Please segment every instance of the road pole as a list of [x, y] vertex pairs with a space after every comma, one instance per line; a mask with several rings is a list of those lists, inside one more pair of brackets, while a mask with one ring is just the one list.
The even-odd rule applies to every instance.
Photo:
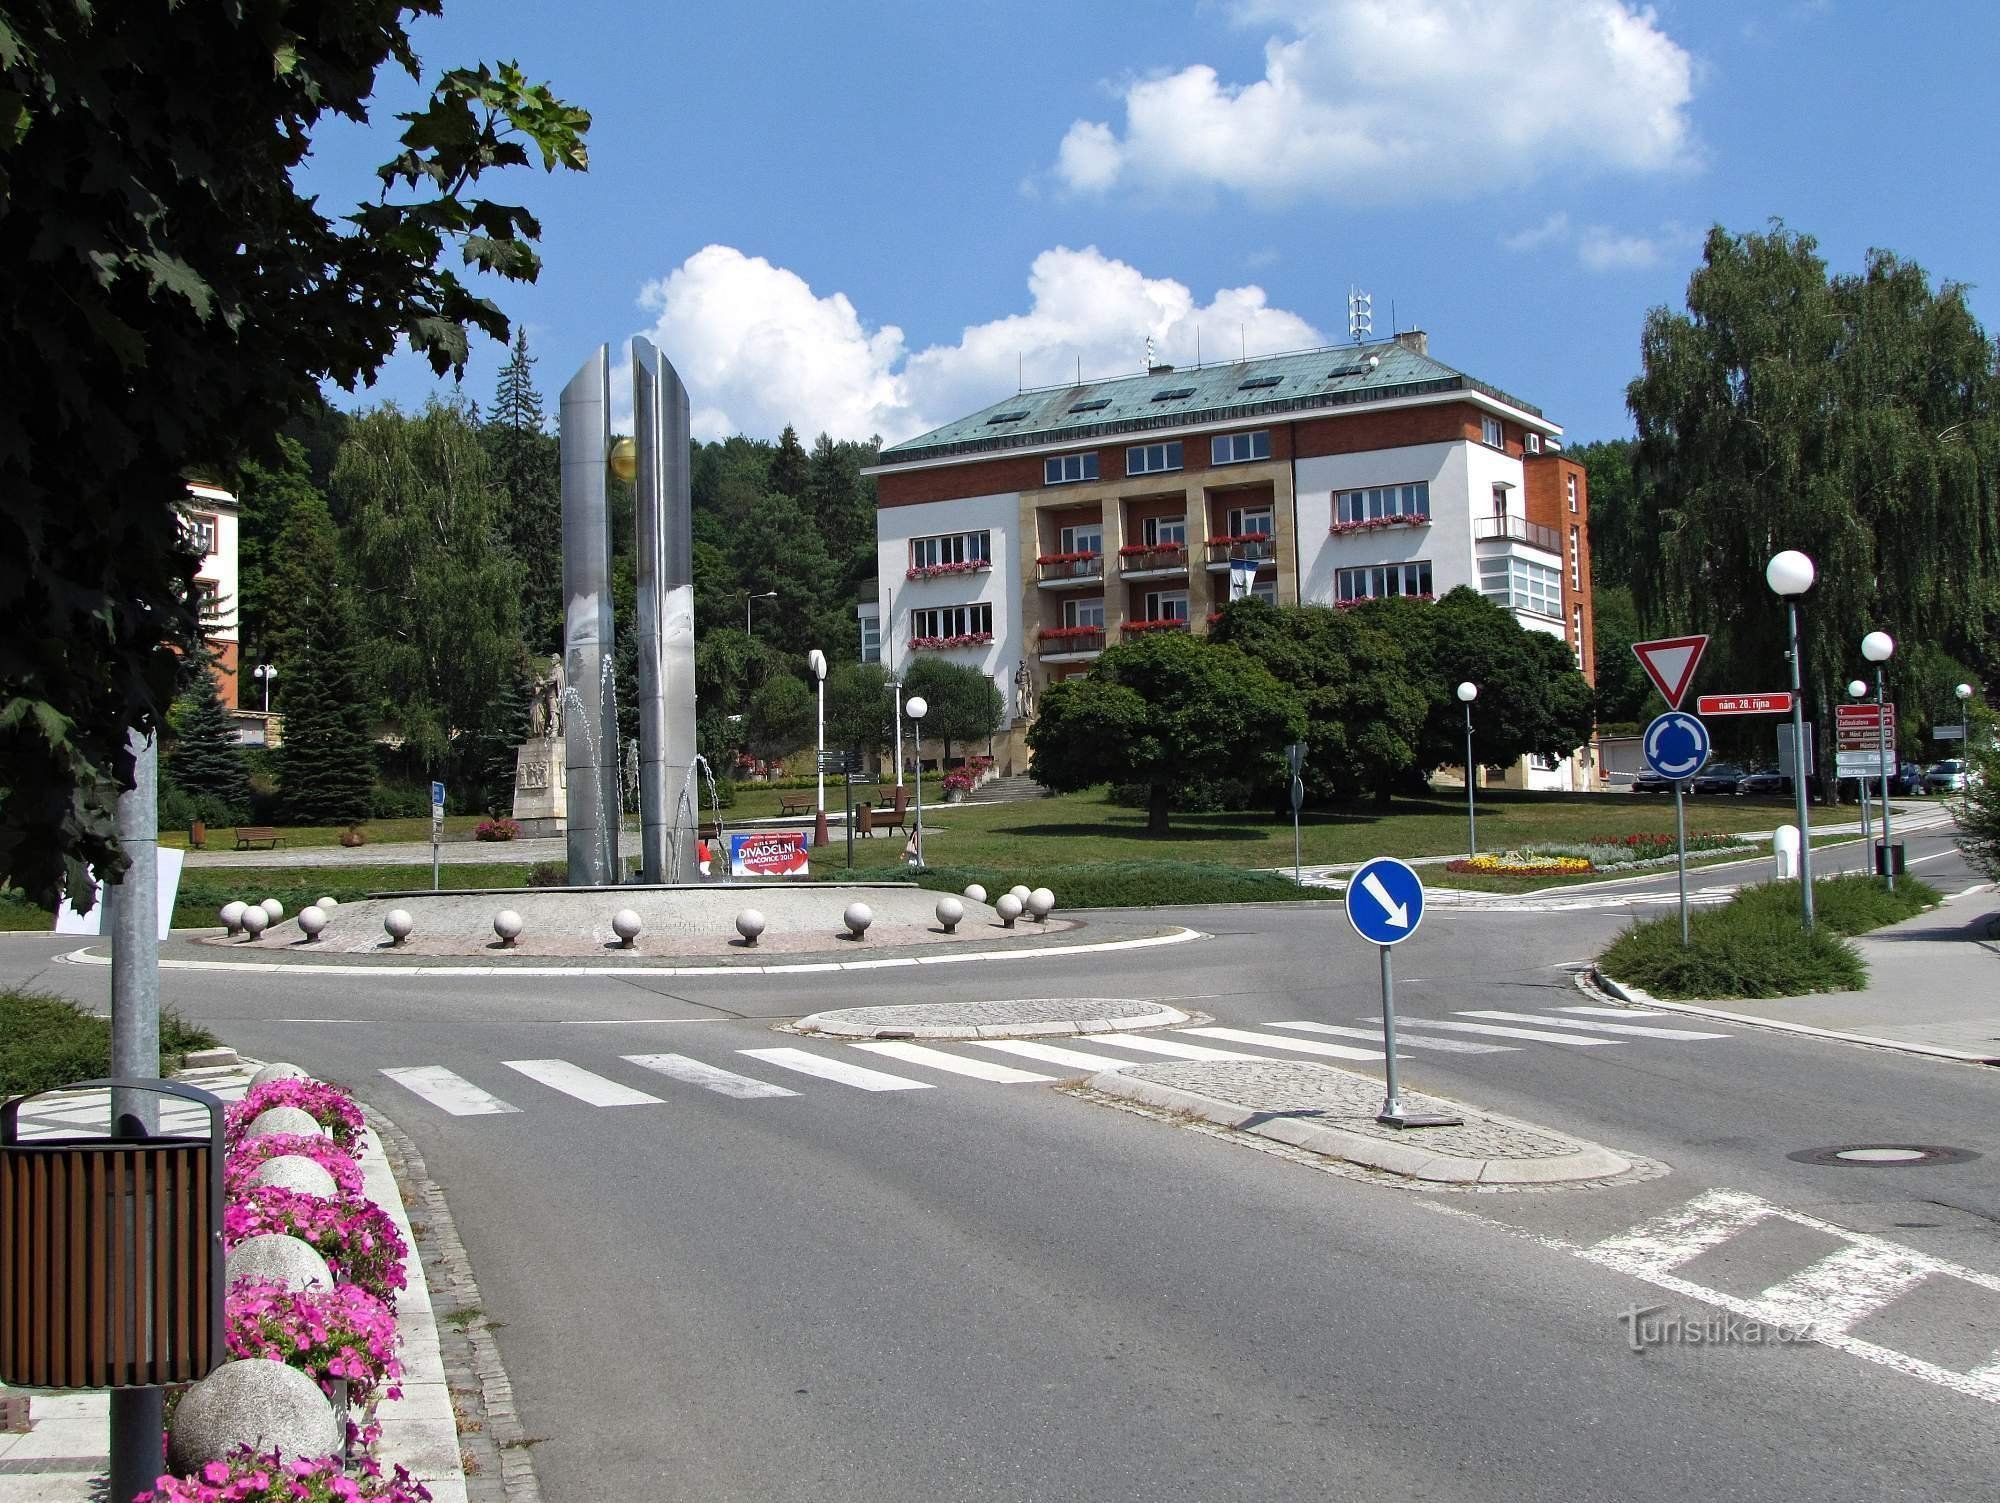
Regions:
[[1861, 799], [1864, 846], [1872, 848], [1872, 828], [1870, 816], [1870, 797], [1868, 780], [1864, 774], [1857, 779]]
[[854, 809], [852, 796], [853, 780], [853, 773], [849, 771], [843, 774], [843, 782], [845, 793], [846, 866], [851, 872], [854, 862]]
[[920, 869], [924, 865], [923, 851], [921, 735], [919, 729], [916, 739], [916, 763], [914, 771], [915, 797], [915, 818], [913, 835], [917, 865]]
[[1894, 855], [1892, 845], [1889, 768], [1890, 746], [1886, 705], [1884, 670], [1879, 663], [1876, 668], [1878, 717], [1878, 769], [1881, 779], [1882, 864], [1888, 891], [1893, 893], [1895, 886]]
[[1468, 811], [1468, 860], [1476, 858], [1477, 850], [1476, 838], [1475, 773], [1473, 759], [1473, 728], [1470, 702], [1465, 704], [1466, 756], [1466, 765], [1465, 769]]
[[1295, 885], [1302, 885], [1302, 866], [1300, 828], [1300, 808], [1298, 798], [1295, 793], [1293, 801], [1294, 843], [1295, 864]]
[[1385, 1101], [1377, 1120], [1400, 1120], [1404, 1115], [1400, 1098], [1394, 1006], [1391, 945], [1379, 945], [1385, 1063]]
[[1690, 945], [1689, 911], [1685, 855], [1684, 781], [1676, 779], [1674, 787], [1676, 822], [1680, 929], [1682, 945], [1687, 949]]
[[1815, 920], [1811, 873], [1810, 827], [1807, 782], [1810, 772], [1803, 718], [1803, 695], [1796, 597], [1787, 596], [1789, 651], [1793, 705], [1795, 806], [1800, 835], [1799, 868], [1803, 928], [1809, 935], [1814, 931]]
[[[110, 1075], [118, 1078], [157, 1079], [159, 1075], [159, 1013], [157, 827], [157, 741], [134, 730], [128, 739], [135, 756], [134, 787], [117, 798], [115, 817], [118, 843], [132, 864], [121, 881], [103, 886], [106, 928], [112, 942]], [[147, 1387], [112, 1390], [109, 1396], [110, 1500], [122, 1503], [151, 1488], [162, 1467], [163, 1389]], [[158, 1095], [152, 1091], [112, 1091], [111, 1135], [122, 1140], [150, 1137], [158, 1130]]]

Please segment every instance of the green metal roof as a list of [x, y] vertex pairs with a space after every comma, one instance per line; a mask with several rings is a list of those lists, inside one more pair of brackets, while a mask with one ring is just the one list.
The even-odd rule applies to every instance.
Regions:
[[1476, 392], [1540, 418], [1541, 410], [1395, 341], [1367, 345], [1335, 347], [1186, 369], [1163, 368], [1154, 373], [1019, 392], [959, 420], [882, 451], [882, 467], [954, 456], [1075, 442], [1207, 422], [1245, 420], [1456, 390]]

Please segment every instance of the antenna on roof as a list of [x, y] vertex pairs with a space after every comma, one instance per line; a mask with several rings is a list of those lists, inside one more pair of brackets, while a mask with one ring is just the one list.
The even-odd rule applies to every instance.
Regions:
[[1247, 361], [1247, 336], [1244, 325], [1239, 323], [1239, 363]]
[[1351, 285], [1348, 297], [1348, 326], [1351, 339], [1358, 345], [1366, 342], [1373, 336], [1372, 309], [1372, 294], [1360, 291]]
[[1149, 373], [1154, 363], [1154, 342], [1150, 333], [1146, 339], [1145, 360], [1145, 368]]
[[1201, 353], [1200, 332], [1198, 324], [1195, 328], [1196, 357], [1195, 366], [1198, 370], [1202, 363]]
[[1024, 371], [1024, 352], [1017, 352], [1017, 392], [1025, 390]]

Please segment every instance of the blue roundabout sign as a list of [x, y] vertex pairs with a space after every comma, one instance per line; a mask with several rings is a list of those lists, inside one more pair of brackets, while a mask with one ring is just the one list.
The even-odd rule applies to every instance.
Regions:
[[1680, 711], [1671, 711], [1658, 716], [1647, 726], [1643, 739], [1643, 751], [1649, 767], [1659, 776], [1674, 780], [1690, 779], [1705, 765], [1711, 755], [1711, 739], [1705, 726], [1696, 716]]

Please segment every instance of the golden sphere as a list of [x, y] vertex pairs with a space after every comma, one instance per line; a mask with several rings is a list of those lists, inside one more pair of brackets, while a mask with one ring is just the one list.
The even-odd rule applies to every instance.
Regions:
[[610, 472], [620, 480], [630, 482], [635, 478], [637, 467], [637, 452], [635, 442], [630, 438], [620, 438], [612, 446], [608, 461]]

